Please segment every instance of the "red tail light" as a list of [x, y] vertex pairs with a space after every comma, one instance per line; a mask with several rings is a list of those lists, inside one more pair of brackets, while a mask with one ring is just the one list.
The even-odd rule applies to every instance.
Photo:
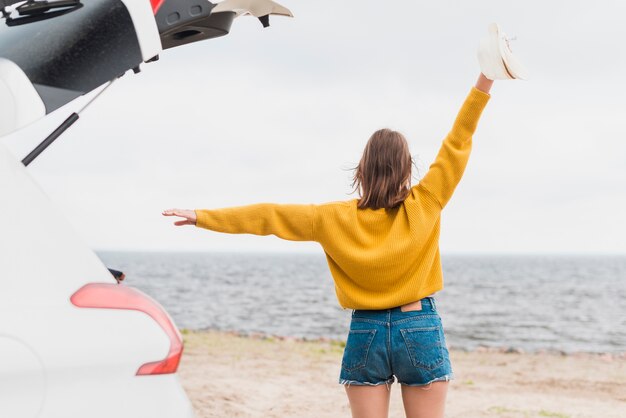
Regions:
[[183, 344], [181, 335], [168, 314], [158, 302], [136, 289], [124, 285], [104, 283], [91, 283], [82, 287], [71, 296], [70, 300], [75, 306], [85, 308], [124, 309], [135, 310], [146, 313], [156, 321], [166, 333], [170, 340], [170, 349], [165, 359], [144, 364], [137, 370], [137, 375], [147, 375], [176, 373], [183, 351]]
[[153, 10], [154, 15], [156, 15], [161, 6], [165, 0], [150, 0], [151, 5]]

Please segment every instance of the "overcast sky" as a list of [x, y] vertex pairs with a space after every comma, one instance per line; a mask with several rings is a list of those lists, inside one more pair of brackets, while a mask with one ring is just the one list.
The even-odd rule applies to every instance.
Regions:
[[[371, 132], [385, 126], [405, 133], [422, 175], [433, 159], [479, 71], [475, 50], [489, 23], [496, 20], [508, 35], [517, 36], [511, 47], [531, 72], [531, 81], [497, 81], [478, 128], [469, 165], [453, 199], [443, 212], [441, 246], [444, 253], [626, 253], [626, 27], [623, 23], [626, 5], [619, 1], [364, 1], [286, 1], [296, 19], [275, 17], [267, 30], [253, 17], [237, 18], [228, 36], [165, 51], [158, 62], [144, 65], [140, 75], [126, 74], [86, 111], [78, 122], [28, 168], [92, 248], [115, 250], [322, 251], [316, 243], [291, 243], [272, 237], [222, 235], [190, 227], [175, 228], [159, 213], [168, 207], [214, 208], [262, 202], [315, 203], [349, 199], [351, 173]], [[82, 102], [78, 101], [3, 141], [21, 158]]]

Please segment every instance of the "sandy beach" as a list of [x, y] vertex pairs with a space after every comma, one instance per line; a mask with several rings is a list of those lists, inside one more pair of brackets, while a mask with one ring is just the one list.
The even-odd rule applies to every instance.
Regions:
[[[298, 417], [302, 418], [351, 417], [349, 406], [343, 386], [337, 383], [343, 350], [342, 341], [308, 341], [260, 335], [245, 336], [234, 333], [211, 331], [192, 332], [184, 330], [185, 352], [179, 371], [181, 381], [192, 401], [198, 418], [219, 417]], [[471, 352], [451, 350], [451, 359], [456, 378], [451, 384], [446, 407], [446, 417], [551, 417], [563, 418], [592, 417], [626, 417], [626, 355], [616, 355], [501, 352], [493, 349], [481, 349]], [[391, 396], [390, 417], [404, 417], [399, 385], [394, 383]]]

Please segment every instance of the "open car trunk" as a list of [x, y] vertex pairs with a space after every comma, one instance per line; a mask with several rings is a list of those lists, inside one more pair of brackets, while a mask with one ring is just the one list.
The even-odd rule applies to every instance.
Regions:
[[162, 50], [150, 3], [133, 0], [89, 0], [83, 2], [77, 1], [72, 5], [22, 15], [19, 11], [15, 10], [0, 23], [0, 91], [0, 109], [4, 110], [0, 126], [0, 135], [5, 135], [53, 111], [108, 81], [115, 79], [130, 69], [138, 67], [140, 63], [156, 56]]
[[228, 34], [234, 18], [243, 15], [254, 15], [267, 27], [269, 16], [273, 14], [291, 16], [289, 10], [269, 0], [226, 0], [216, 4], [202, 0], [48, 0], [0, 0], [0, 127], [0, 137], [19, 129], [52, 112], [60, 107], [133, 69], [138, 73], [140, 64], [158, 60], [158, 55], [162, 50]]

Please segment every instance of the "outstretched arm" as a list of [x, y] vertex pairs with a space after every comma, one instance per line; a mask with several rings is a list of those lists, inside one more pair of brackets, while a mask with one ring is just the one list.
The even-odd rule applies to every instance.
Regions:
[[297, 241], [314, 241], [313, 228], [315, 205], [261, 203], [252, 205], [211, 210], [201, 209], [191, 210], [171, 209], [163, 212], [163, 216], [177, 216], [184, 219], [176, 221], [174, 225], [193, 225], [218, 232], [237, 234], [274, 235], [283, 239]]
[[473, 136], [480, 116], [490, 97], [489, 92], [494, 81], [488, 79], [481, 73], [474, 88], [470, 92], [457, 116], [451, 131], [445, 138], [434, 162], [416, 187], [424, 190], [434, 198], [442, 208], [447, 204], [462, 176], [468, 161], [471, 150]]

